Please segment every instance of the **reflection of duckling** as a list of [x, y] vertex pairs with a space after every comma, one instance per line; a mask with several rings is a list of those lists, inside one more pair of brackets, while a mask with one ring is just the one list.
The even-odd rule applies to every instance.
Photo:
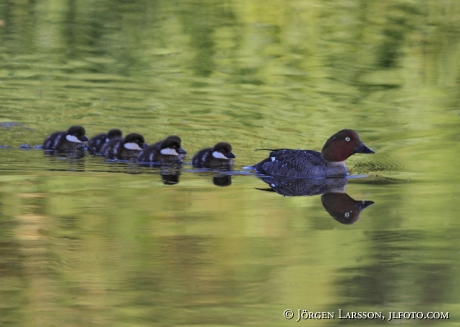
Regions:
[[102, 155], [109, 159], [128, 160], [136, 158], [138, 154], [142, 149], [145, 145], [144, 137], [141, 134], [133, 133], [128, 135], [124, 139], [118, 138], [114, 139], [104, 144], [101, 150]]
[[122, 136], [122, 132], [118, 129], [111, 129], [108, 133], [104, 133], [96, 135], [89, 140], [88, 145], [88, 151], [92, 154], [99, 154], [104, 144], [114, 139], [123, 137]]
[[63, 131], [54, 133], [48, 136], [44, 141], [43, 146], [43, 150], [51, 150], [59, 152], [63, 151], [67, 151], [84, 150], [85, 146], [85, 141], [89, 141], [85, 135], [85, 129], [81, 126], [71, 126], [67, 132]]
[[233, 161], [232, 159], [236, 157], [232, 152], [232, 148], [230, 144], [222, 142], [215, 145], [214, 148], [206, 148], [199, 151], [193, 158], [192, 163], [194, 167], [201, 168], [231, 168], [233, 165]]
[[137, 161], [140, 163], [147, 163], [170, 164], [179, 164], [182, 162], [179, 158], [179, 152], [181, 148], [181, 144], [177, 139], [173, 138], [167, 138], [161, 142], [161, 146], [159, 147], [155, 144], [147, 147], [138, 154]]
[[356, 201], [349, 196], [345, 193], [326, 193], [321, 196], [322, 205], [325, 209], [334, 219], [343, 224], [353, 224], [359, 219], [361, 211], [375, 202], [371, 201]]
[[213, 181], [214, 185], [222, 187], [230, 186], [232, 183], [232, 179], [231, 175], [217, 175], [213, 177]]
[[161, 173], [163, 184], [168, 185], [174, 185], [179, 183], [179, 180], [180, 172], [170, 172], [166, 173]]
[[[168, 136], [166, 139], [159, 141], [152, 145], [151, 146], [156, 149], [154, 150], [160, 151], [161, 149], [162, 142], [163, 142], [167, 140], [174, 140], [178, 142], [181, 146], [181, 139], [179, 136], [171, 135], [173, 136]], [[177, 151], [179, 155], [178, 154], [179, 159], [184, 159], [187, 152], [187, 151], [180, 147], [181, 148]]]
[[350, 129], [345, 129], [336, 133], [328, 139], [320, 152], [309, 150], [292, 150], [288, 149], [272, 150], [268, 158], [252, 166], [248, 167], [253, 169], [262, 174], [272, 176], [281, 176], [290, 178], [325, 177], [344, 177], [349, 174], [345, 162], [347, 158], [356, 153], [374, 153], [374, 151], [367, 147], [360, 139], [358, 133]]

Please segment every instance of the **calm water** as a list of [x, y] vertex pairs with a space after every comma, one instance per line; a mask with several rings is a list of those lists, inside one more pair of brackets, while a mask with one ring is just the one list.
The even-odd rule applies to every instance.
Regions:
[[[459, 110], [460, 1], [450, 0], [364, 2], [351, 0], [321, 1], [104, 1], [11, 1], [0, 2], [0, 146], [0, 201], [0, 326], [185, 326], [376, 325], [380, 323], [451, 326], [460, 326], [460, 221]], [[234, 174], [221, 176], [214, 172], [198, 171], [186, 164], [180, 172], [105, 162], [102, 158], [88, 157], [78, 160], [45, 156], [41, 150], [19, 150], [21, 144], [39, 145], [53, 131], [65, 129], [74, 124], [83, 124], [89, 136], [114, 128], [141, 133], [150, 144], [171, 134], [180, 135], [189, 154], [223, 140], [231, 143], [237, 156]], [[355, 155], [347, 161], [354, 175], [346, 186], [347, 197], [341, 195], [287, 196], [265, 191], [270, 185], [241, 168], [262, 160], [267, 153], [253, 149], [289, 147], [320, 150], [327, 138], [342, 128], [354, 128], [376, 155]], [[339, 308], [346, 312], [380, 312], [387, 320], [390, 312], [449, 312], [449, 320], [396, 319], [392, 321], [339, 319]], [[352, 199], [373, 201], [352, 225], [331, 216]], [[298, 320], [298, 310], [335, 313], [334, 320]], [[292, 321], [282, 317], [285, 308], [295, 311]]]

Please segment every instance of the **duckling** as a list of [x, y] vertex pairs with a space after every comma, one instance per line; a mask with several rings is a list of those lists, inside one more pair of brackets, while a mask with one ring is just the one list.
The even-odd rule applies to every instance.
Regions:
[[101, 155], [108, 159], [127, 160], [135, 159], [140, 151], [146, 146], [144, 138], [142, 135], [135, 133], [131, 133], [123, 139], [119, 138], [112, 139], [112, 140], [104, 144], [101, 150]]
[[102, 148], [104, 144], [116, 138], [121, 138], [122, 136], [122, 132], [118, 129], [111, 129], [108, 133], [104, 133], [96, 135], [91, 138], [88, 143], [88, 151], [92, 154], [100, 154]]
[[59, 152], [72, 151], [79, 150], [81, 151], [85, 149], [85, 141], [88, 141], [88, 139], [85, 135], [85, 129], [81, 126], [71, 126], [67, 132], [63, 131], [56, 132], [48, 136], [44, 141], [43, 146], [43, 150], [51, 150]]
[[181, 148], [180, 139], [173, 137], [169, 137], [162, 141], [159, 148], [156, 143], [147, 147], [138, 154], [137, 161], [140, 163], [149, 163], [172, 164], [178, 164], [183, 163], [179, 157], [179, 152]]
[[[152, 145], [157, 151], [161, 150], [161, 144], [167, 139], [171, 139], [175, 140], [181, 144], [181, 139], [179, 136], [173, 135], [172, 136], [168, 136], [166, 139], [159, 141]], [[180, 148], [178, 151], [179, 156], [178, 154], [179, 159], [183, 160], [185, 157], [185, 153], [186, 155], [187, 151], [181, 147]]]
[[232, 153], [232, 148], [230, 144], [225, 142], [221, 142], [216, 144], [213, 148], [207, 148], [203, 149], [196, 153], [192, 160], [192, 166], [199, 168], [223, 168], [230, 169], [233, 165], [233, 159], [237, 157]]

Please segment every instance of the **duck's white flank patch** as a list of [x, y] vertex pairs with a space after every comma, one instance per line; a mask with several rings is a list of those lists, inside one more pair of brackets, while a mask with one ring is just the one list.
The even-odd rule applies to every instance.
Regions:
[[126, 149], [131, 150], [142, 150], [137, 143], [131, 142], [129, 143], [125, 143], [124, 146]]
[[222, 152], [214, 151], [212, 154], [213, 157], [217, 159], [223, 159], [227, 160], [230, 158], [227, 158], [224, 154], [220, 153]]
[[75, 143], [82, 143], [82, 141], [81, 141], [75, 136], [71, 135], [67, 135], [66, 137], [67, 141]]
[[273, 162], [277, 160], [276, 159], [275, 157], [271, 157], [271, 161]]
[[165, 148], [165, 149], [160, 150], [161, 154], [166, 155], [173, 155], [178, 156], [178, 154], [176, 150], [172, 148]]

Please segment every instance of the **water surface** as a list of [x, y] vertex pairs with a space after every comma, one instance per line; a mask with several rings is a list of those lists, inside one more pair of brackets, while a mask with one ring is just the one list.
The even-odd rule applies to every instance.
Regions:
[[[459, 323], [459, 168], [458, 49], [460, 4], [453, 0], [416, 2], [398, 0], [376, 3], [347, 0], [327, 1], [138, 1], [128, 3], [103, 1], [33, 2], [10, 1], [0, 4], [0, 121], [0, 190], [0, 324], [7, 326], [237, 326], [246, 325], [275, 326], [296, 324], [298, 310], [335, 313], [335, 319], [298, 322], [311, 325], [382, 324], [381, 320], [338, 319], [338, 312], [382, 312], [387, 319], [390, 312], [450, 312], [449, 320], [421, 320], [432, 325], [453, 326]], [[320, 150], [327, 138], [342, 128], [354, 128], [376, 155], [356, 155], [346, 161], [354, 176], [346, 186], [346, 193], [354, 200], [374, 201], [353, 224], [343, 224], [326, 212], [321, 196], [287, 196], [261, 190], [270, 186], [241, 167], [259, 162], [268, 154], [256, 148], [299, 148]], [[216, 178], [216, 172], [197, 171], [187, 164], [172, 177], [160, 169], [105, 162], [103, 158], [90, 156], [77, 160], [47, 156], [39, 150], [18, 149], [22, 144], [39, 145], [48, 134], [75, 124], [83, 124], [89, 136], [114, 128], [143, 134], [149, 144], [172, 134], [180, 135], [189, 154], [224, 140], [231, 143], [237, 157], [233, 175]], [[399, 319], [387, 323], [421, 324], [419, 319]], [[292, 309], [296, 315], [291, 321], [283, 318], [284, 309]]]

